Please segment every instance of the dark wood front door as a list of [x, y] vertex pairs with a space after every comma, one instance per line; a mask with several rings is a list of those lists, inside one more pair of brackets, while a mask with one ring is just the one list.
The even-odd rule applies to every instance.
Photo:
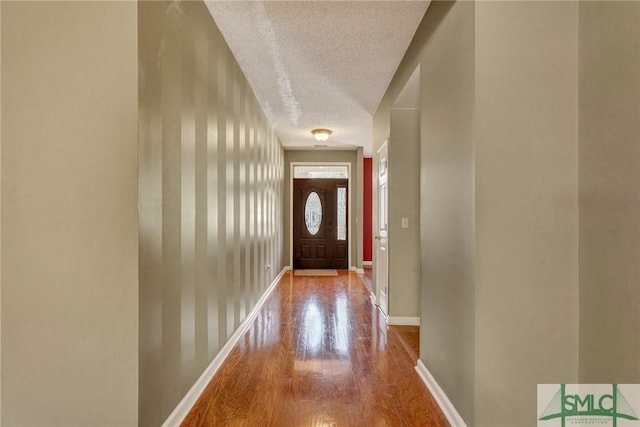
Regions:
[[348, 179], [294, 179], [293, 188], [293, 248], [294, 252], [293, 263], [294, 269], [348, 269], [348, 247], [347, 210]]

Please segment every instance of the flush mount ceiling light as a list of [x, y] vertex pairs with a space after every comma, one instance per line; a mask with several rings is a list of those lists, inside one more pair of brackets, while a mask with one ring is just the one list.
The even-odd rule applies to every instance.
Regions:
[[311, 133], [317, 141], [322, 142], [327, 140], [332, 133], [332, 131], [328, 129], [315, 129], [311, 131]]

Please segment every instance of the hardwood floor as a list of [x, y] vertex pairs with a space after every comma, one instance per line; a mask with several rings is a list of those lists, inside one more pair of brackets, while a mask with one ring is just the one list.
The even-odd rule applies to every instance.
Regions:
[[371, 265], [363, 268], [364, 272], [364, 274], [362, 277], [367, 292], [371, 292], [372, 290], [372, 269]]
[[337, 277], [295, 277], [289, 271], [281, 280], [249, 330], [224, 363], [184, 421], [184, 426], [448, 426], [447, 421], [414, 369], [415, 363], [403, 347], [395, 333], [390, 333], [381, 314], [372, 304], [361, 278], [347, 271], [341, 271]]
[[399, 337], [401, 342], [405, 348], [409, 353], [413, 360], [417, 362], [419, 355], [419, 332], [420, 328], [421, 327], [417, 326], [394, 325], [389, 327], [391, 331], [395, 332]]

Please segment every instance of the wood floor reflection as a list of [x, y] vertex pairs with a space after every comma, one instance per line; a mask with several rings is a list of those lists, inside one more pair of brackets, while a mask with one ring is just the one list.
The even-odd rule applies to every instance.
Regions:
[[338, 277], [295, 277], [289, 272], [283, 277], [249, 330], [224, 363], [184, 421], [183, 426], [443, 426], [449, 425], [414, 369], [415, 363], [403, 347], [395, 333], [390, 333], [380, 311], [372, 305], [362, 280], [353, 273], [342, 270]]

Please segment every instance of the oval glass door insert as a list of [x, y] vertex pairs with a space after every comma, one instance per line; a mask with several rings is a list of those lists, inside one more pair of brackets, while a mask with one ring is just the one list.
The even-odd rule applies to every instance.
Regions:
[[311, 235], [316, 235], [319, 231], [322, 220], [322, 206], [321, 201], [319, 195], [315, 192], [311, 192], [308, 196], [305, 205], [305, 224], [308, 230]]

